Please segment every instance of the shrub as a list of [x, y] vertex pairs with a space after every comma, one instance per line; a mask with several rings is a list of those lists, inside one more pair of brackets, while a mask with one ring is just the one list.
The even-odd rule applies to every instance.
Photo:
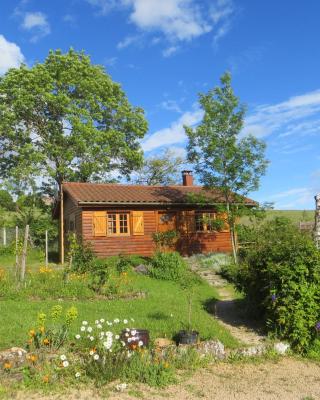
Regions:
[[255, 241], [253, 245], [241, 250], [240, 254], [241, 262], [239, 268], [229, 267], [228, 271], [229, 275], [239, 289], [244, 292], [249, 302], [254, 308], [257, 314], [263, 315], [269, 329], [277, 335], [290, 341], [293, 347], [300, 352], [306, 351], [316, 339], [317, 333], [316, 325], [320, 320], [320, 254], [310, 237], [301, 233], [289, 220], [282, 218], [276, 218], [272, 221], [268, 221], [255, 229]]
[[69, 258], [70, 262], [71, 270], [78, 273], [84, 273], [90, 271], [92, 267], [92, 264], [95, 258], [91, 245], [87, 243], [83, 243], [80, 238], [76, 237], [74, 234], [70, 234], [68, 239], [69, 241]]
[[179, 233], [177, 231], [173, 230], [168, 230], [170, 231], [161, 232], [157, 232], [152, 235], [154, 241], [158, 250], [164, 249], [164, 248], [168, 247], [172, 247], [179, 237]]
[[175, 252], [167, 253], [160, 252], [156, 252], [154, 256], [151, 261], [150, 275], [157, 279], [169, 280], [174, 281], [180, 281], [186, 275], [187, 271], [187, 265], [179, 253]]

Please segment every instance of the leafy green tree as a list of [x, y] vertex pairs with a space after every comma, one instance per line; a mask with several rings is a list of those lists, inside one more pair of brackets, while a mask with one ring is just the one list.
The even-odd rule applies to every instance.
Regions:
[[168, 185], [177, 184], [181, 179], [181, 168], [185, 161], [182, 157], [176, 156], [171, 150], [167, 149], [162, 154], [145, 159], [144, 163], [142, 167], [138, 172], [137, 177], [134, 179], [137, 184], [156, 185], [162, 185], [166, 186]]
[[7, 190], [3, 189], [1, 189], [0, 192], [0, 207], [5, 210], [8, 211], [14, 211], [15, 209], [15, 204], [13, 199], [11, 195]]
[[101, 66], [92, 64], [90, 58], [82, 52], [77, 52], [71, 49], [65, 55], [60, 51], [51, 51], [43, 63], [37, 63], [30, 68], [25, 65], [9, 70], [0, 80], [0, 165], [2, 176], [16, 179], [22, 176], [28, 177], [32, 176], [55, 182], [60, 188], [62, 181], [74, 181], [103, 180], [111, 171], [116, 170], [125, 175], [142, 164], [142, 152], [140, 148], [139, 141], [147, 132], [147, 123], [142, 109], [131, 105], [119, 84], [114, 82]]
[[268, 163], [265, 158], [265, 143], [251, 135], [246, 136], [241, 138], [240, 134], [244, 123], [245, 109], [233, 92], [231, 84], [231, 76], [228, 72], [221, 77], [221, 86], [215, 87], [207, 93], [199, 94], [199, 101], [204, 113], [203, 121], [195, 128], [184, 127], [189, 140], [188, 145], [188, 160], [195, 164], [195, 169], [201, 181], [208, 190], [219, 187], [223, 195], [225, 208], [229, 226], [234, 258], [237, 260], [235, 226], [236, 218], [242, 213], [245, 208], [241, 206], [246, 195], [252, 191], [257, 190], [260, 178], [265, 172]]

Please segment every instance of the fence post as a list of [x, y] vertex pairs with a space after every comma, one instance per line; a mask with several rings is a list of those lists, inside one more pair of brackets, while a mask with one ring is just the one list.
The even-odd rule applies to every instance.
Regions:
[[6, 227], [3, 227], [3, 244], [5, 247], [7, 243], [6, 232]]
[[45, 266], [48, 267], [48, 232], [46, 229], [45, 234]]
[[15, 268], [15, 274], [16, 278], [18, 277], [19, 263], [19, 245], [18, 247], [19, 239], [19, 229], [17, 225], [15, 228], [15, 241], [16, 239], [15, 248]]
[[29, 225], [26, 225], [25, 230], [24, 240], [23, 247], [22, 255], [21, 260], [21, 273], [20, 277], [21, 281], [24, 281], [26, 268], [26, 263], [27, 249], [29, 233]]

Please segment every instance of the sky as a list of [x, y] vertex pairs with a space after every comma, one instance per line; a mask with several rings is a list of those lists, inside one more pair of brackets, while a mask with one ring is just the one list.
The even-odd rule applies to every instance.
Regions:
[[203, 119], [198, 103], [198, 95], [219, 84], [219, 77], [227, 70], [232, 73], [234, 92], [248, 106], [243, 134], [250, 133], [267, 142], [266, 156], [270, 162], [266, 175], [261, 179], [260, 189], [249, 196], [260, 202], [273, 202], [276, 209], [314, 209], [314, 194], [320, 193], [320, 45], [320, 0], [89, 0], [0, 0], [0, 76], [12, 67], [17, 67], [23, 62], [30, 66], [43, 61], [51, 48], [66, 51], [71, 47], [84, 51], [91, 56], [92, 62], [103, 65], [114, 80], [121, 84], [131, 103], [144, 108], [150, 129], [141, 144], [146, 156], [154, 155], [169, 147], [177, 154], [184, 155], [186, 142], [183, 124], [195, 126]]

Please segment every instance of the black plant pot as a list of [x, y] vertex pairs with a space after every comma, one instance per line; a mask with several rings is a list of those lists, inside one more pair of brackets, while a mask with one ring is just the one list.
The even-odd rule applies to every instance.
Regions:
[[177, 336], [177, 344], [196, 344], [198, 341], [199, 332], [195, 331], [192, 331], [180, 330]]
[[[124, 329], [121, 333], [121, 339], [126, 343], [127, 347], [131, 348], [132, 349], [138, 347], [147, 347], [149, 344], [149, 331], [144, 329], [138, 329], [133, 328], [129, 329]], [[139, 344], [140, 341], [140, 346]], [[141, 344], [142, 341], [142, 346]]]

